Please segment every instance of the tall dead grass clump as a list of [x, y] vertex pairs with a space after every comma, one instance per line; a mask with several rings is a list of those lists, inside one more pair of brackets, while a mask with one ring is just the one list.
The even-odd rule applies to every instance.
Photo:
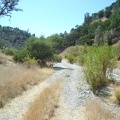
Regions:
[[32, 105], [31, 103], [31, 105], [23, 119], [24, 120], [50, 120], [51, 117], [54, 116], [54, 111], [57, 106], [58, 101], [59, 97], [59, 96], [61, 89], [60, 85], [58, 83], [54, 83], [56, 84], [51, 85], [43, 90], [33, 103]]
[[32, 86], [38, 83], [42, 82], [50, 76], [53, 72], [53, 70], [48, 68], [45, 68], [41, 69], [37, 67], [33, 69], [29, 69], [23, 66], [16, 65], [14, 66], [15, 65], [11, 66], [13, 65], [8, 66], [7, 64], [7, 66], [1, 65], [0, 68], [0, 72], [1, 70], [0, 75], [0, 107], [3, 107], [6, 103], [9, 100], [13, 98], [14, 98], [20, 94], [24, 91], [28, 89]]
[[112, 115], [110, 111], [106, 108], [102, 107], [101, 102], [102, 101], [94, 100], [92, 102], [92, 100], [88, 102], [87, 102], [85, 106], [85, 112], [86, 120], [119, 120], [120, 118], [120, 116], [116, 116], [116, 117]]

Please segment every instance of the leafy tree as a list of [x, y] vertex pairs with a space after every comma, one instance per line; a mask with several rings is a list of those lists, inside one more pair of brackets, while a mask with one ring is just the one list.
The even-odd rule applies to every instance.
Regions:
[[110, 8], [109, 8], [105, 10], [105, 17], [108, 18], [110, 17], [112, 13]]
[[103, 34], [102, 27], [99, 25], [96, 30], [95, 33], [95, 42], [98, 46], [99, 45], [103, 42]]
[[104, 17], [104, 10], [102, 10], [98, 12], [98, 17], [100, 18]]
[[120, 0], [117, 0], [116, 3], [117, 10], [118, 9], [120, 9]]
[[28, 55], [28, 52], [24, 46], [23, 48], [21, 48], [14, 53], [14, 55], [13, 59], [15, 62], [19, 62], [23, 63], [25, 58], [30, 55]]
[[52, 35], [45, 40], [48, 42], [45, 42], [51, 44], [52, 48], [53, 48], [55, 53], [60, 53], [63, 49], [63, 34], [62, 36], [58, 34], [53, 34], [55, 35]]
[[26, 45], [28, 53], [29, 51], [29, 55], [31, 58], [35, 58], [38, 62], [40, 65], [45, 65], [47, 60], [50, 60], [53, 54], [52, 53], [52, 48], [47, 44], [43, 41], [34, 37], [30, 38], [27, 40], [27, 45]]
[[111, 33], [108, 31], [107, 30], [104, 34], [103, 38], [103, 42], [110, 44], [111, 44]]
[[15, 7], [18, 5], [19, 0], [0, 0], [0, 16], [10, 16], [11, 18], [11, 12], [14, 11], [21, 11], [21, 9]]
[[88, 34], [93, 37], [90, 39], [94, 39], [95, 35], [95, 31], [98, 25], [100, 25], [100, 22], [96, 22], [92, 23], [90, 26], [89, 24], [88, 30]]
[[86, 13], [84, 16], [84, 22], [85, 24], [89, 24], [92, 20], [92, 17], [88, 14], [90, 13]]
[[98, 20], [98, 13], [93, 13], [92, 16], [92, 21], [96, 20], [97, 18]]
[[105, 21], [104, 20], [103, 27], [104, 31], [109, 30], [110, 30], [111, 20], [109, 19]]
[[112, 30], [114, 28], [116, 28], [120, 26], [120, 11], [117, 12], [117, 13], [112, 16], [111, 21], [111, 26]]

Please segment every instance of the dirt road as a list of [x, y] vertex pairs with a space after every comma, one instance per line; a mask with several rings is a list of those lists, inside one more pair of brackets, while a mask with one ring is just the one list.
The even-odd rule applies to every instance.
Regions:
[[50, 119], [53, 120], [85, 120], [85, 116], [83, 111], [84, 109], [84, 105], [87, 100], [96, 98], [93, 94], [89, 86], [84, 79], [84, 76], [82, 71], [82, 67], [75, 64], [70, 64], [65, 61], [60, 62], [62, 63], [54, 63], [53, 67], [56, 69], [54, 74], [44, 82], [40, 84], [35, 86], [31, 89], [25, 92], [20, 96], [12, 100], [10, 103], [6, 104], [4, 108], [2, 109], [0, 109], [0, 120], [22, 120], [20, 119], [24, 116], [30, 105], [40, 93], [41, 92], [45, 89], [44, 88], [58, 80], [61, 80], [63, 86], [63, 90], [61, 92], [59, 101], [57, 109], [55, 111], [54, 116]]

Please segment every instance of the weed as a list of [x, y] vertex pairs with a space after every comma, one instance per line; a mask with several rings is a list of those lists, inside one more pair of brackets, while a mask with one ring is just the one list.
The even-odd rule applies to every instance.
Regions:
[[[113, 65], [114, 62], [113, 62], [115, 58], [112, 48], [106, 44], [101, 46], [96, 46], [88, 47], [87, 49], [87, 53], [84, 58], [84, 71], [86, 78], [86, 79], [91, 86], [94, 93], [96, 92], [96, 90], [101, 88], [107, 85], [108, 81], [107, 74], [111, 74], [110, 73], [112, 69]], [[107, 69], [109, 69], [108, 73], [106, 73]]]

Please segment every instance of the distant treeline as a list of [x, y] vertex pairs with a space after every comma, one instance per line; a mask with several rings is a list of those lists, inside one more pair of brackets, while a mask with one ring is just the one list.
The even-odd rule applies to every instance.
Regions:
[[18, 48], [23, 45], [27, 38], [28, 39], [30, 36], [31, 38], [31, 34], [27, 31], [20, 30], [19, 28], [14, 28], [6, 26], [3, 26], [3, 28], [0, 24], [0, 45], [1, 49], [3, 47], [13, 47]]
[[[66, 31], [64, 33], [56, 34], [50, 36], [46, 38], [43, 36], [40, 37], [40, 39], [44, 40], [53, 47], [57, 54], [58, 53], [59, 53], [69, 46], [82, 45], [86, 44], [91, 45], [95, 42], [98, 44], [101, 44], [98, 42], [106, 42], [110, 45], [114, 44], [115, 43], [119, 40], [120, 40], [120, 0], [117, 0], [117, 1], [113, 3], [109, 6], [102, 10], [101, 10], [96, 13], [94, 13], [91, 15], [88, 13], [87, 12], [84, 16], [84, 23], [81, 25], [76, 25], [74, 29], [73, 27], [68, 34]], [[1, 27], [0, 25], [0, 40], [4, 42], [5, 44], [5, 46], [11, 46], [18, 47], [24, 44], [24, 40], [25, 41], [32, 35], [26, 31], [19, 30], [18, 28], [5, 27]]]

